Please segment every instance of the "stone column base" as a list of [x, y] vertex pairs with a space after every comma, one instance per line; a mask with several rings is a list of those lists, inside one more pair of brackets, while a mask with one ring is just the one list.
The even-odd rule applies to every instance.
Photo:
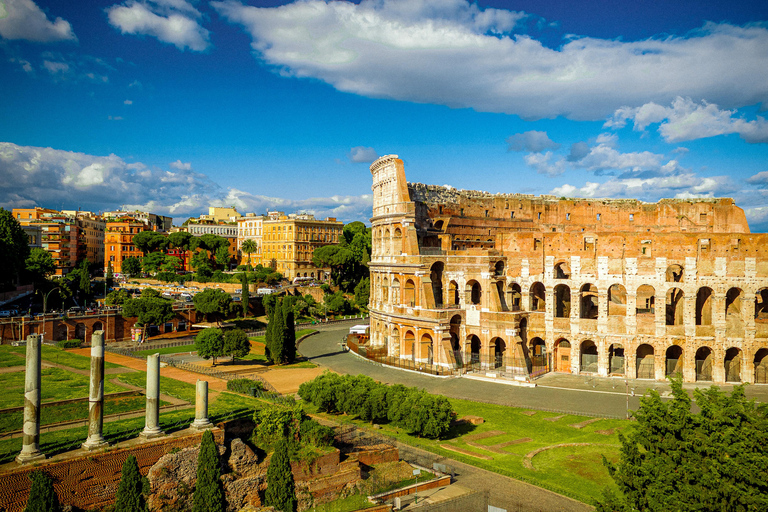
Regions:
[[34, 452], [24, 453], [23, 452], [18, 455], [15, 460], [19, 464], [26, 464], [43, 460], [46, 458], [45, 454], [38, 450], [38, 451]]
[[153, 429], [149, 429], [145, 428], [139, 435], [140, 438], [147, 440], [165, 436], [165, 433], [158, 427]]
[[108, 447], [109, 443], [102, 437], [96, 438], [88, 438], [81, 446], [82, 449], [89, 451], [97, 450], [103, 448]]
[[210, 420], [206, 418], [207, 419], [201, 420], [195, 419], [189, 428], [192, 430], [202, 431], [215, 428], [215, 426]]

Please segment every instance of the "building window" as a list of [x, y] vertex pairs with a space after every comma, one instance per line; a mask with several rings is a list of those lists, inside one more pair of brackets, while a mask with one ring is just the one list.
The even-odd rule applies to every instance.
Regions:
[[541, 220], [541, 214], [542, 216], [541, 212], [538, 212], [538, 220]]
[[569, 218], [571, 218], [571, 214], [570, 213], [566, 213], [566, 220], [568, 221], [572, 220]]
[[634, 219], [634, 214], [629, 214], [629, 221], [633, 221]]
[[599, 212], [596, 216], [596, 220], [599, 221], [601, 219], [601, 215]]

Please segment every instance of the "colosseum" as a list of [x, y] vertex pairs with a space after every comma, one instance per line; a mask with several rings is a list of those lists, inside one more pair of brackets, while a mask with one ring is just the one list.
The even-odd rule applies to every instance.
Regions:
[[371, 164], [373, 198], [370, 315], [370, 349], [379, 350], [391, 364], [474, 373], [526, 381], [550, 372], [661, 380], [676, 372], [686, 381], [768, 383], [768, 234], [751, 234], [743, 211], [730, 199], [661, 200], [657, 203], [609, 199], [574, 199], [516, 194], [494, 194], [406, 182], [403, 161], [391, 154]]

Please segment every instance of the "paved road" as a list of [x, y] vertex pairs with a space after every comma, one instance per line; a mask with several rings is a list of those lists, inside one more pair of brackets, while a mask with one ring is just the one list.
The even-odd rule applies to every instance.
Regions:
[[[624, 380], [615, 378], [588, 377], [576, 375], [551, 373], [539, 378], [535, 388], [531, 388], [460, 378], [441, 378], [379, 365], [363, 359], [352, 352], [341, 352], [340, 341], [349, 329], [340, 327], [323, 331], [301, 343], [299, 351], [315, 363], [323, 365], [339, 373], [358, 374], [362, 373], [382, 382], [396, 383], [423, 388], [430, 392], [454, 398], [487, 402], [506, 406], [525, 407], [598, 416], [626, 417], [627, 408], [634, 410], [639, 409], [639, 399], [648, 389], [655, 389], [663, 396], [669, 392], [669, 386], [662, 382], [634, 380], [630, 381], [629, 394]], [[768, 403], [768, 386], [753, 385], [747, 387], [747, 396]], [[686, 383], [686, 389], [707, 386]], [[722, 386], [727, 392], [732, 386]]]

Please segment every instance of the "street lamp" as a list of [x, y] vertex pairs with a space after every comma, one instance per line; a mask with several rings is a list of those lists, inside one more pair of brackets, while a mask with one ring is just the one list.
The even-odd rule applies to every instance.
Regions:
[[42, 330], [41, 334], [44, 342], [45, 328], [45, 324], [47, 309], [47, 302], [49, 295], [54, 291], [58, 289], [61, 296], [61, 290], [58, 285], [50, 290], [46, 293], [41, 292], [40, 290], [36, 290], [35, 293], [40, 293], [43, 298], [43, 311], [42, 326]]

